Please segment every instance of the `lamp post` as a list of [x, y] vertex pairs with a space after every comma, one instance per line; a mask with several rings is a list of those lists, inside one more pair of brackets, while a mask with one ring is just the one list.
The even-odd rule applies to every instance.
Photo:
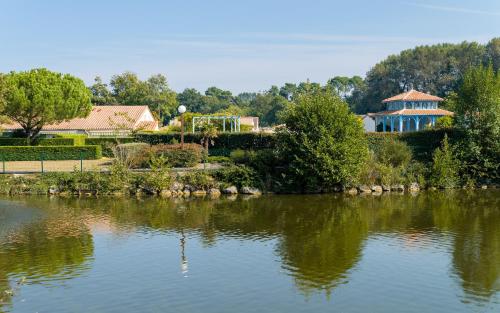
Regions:
[[184, 145], [184, 118], [183, 113], [187, 112], [186, 111], [186, 107], [184, 105], [180, 105], [178, 108], [178, 112], [180, 113], [181, 129], [181, 149], [183, 149]]

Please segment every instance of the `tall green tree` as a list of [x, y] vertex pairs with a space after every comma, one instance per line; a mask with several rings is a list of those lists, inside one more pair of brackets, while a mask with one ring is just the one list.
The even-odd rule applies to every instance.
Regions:
[[159, 118], [167, 117], [173, 115], [177, 106], [177, 100], [175, 92], [170, 89], [166, 77], [160, 74], [154, 75], [149, 78], [145, 81], [141, 81], [135, 73], [130, 72], [126, 72], [122, 74], [113, 76], [110, 82], [111, 90], [111, 94], [118, 104], [125, 105], [147, 105], [155, 115]]
[[254, 100], [249, 104], [248, 113], [249, 115], [256, 116], [260, 118], [260, 124], [263, 126], [270, 126], [278, 124], [282, 122], [280, 115], [288, 105], [289, 103], [284, 97], [268, 92], [269, 93], [258, 94]]
[[112, 96], [111, 92], [108, 88], [108, 85], [103, 82], [101, 78], [102, 77], [97, 76], [94, 80], [94, 84], [89, 87], [90, 90], [92, 94], [92, 104], [97, 105], [109, 105], [116, 104], [116, 99]]
[[363, 94], [366, 89], [366, 85], [364, 80], [359, 76], [348, 77], [340, 76], [336, 76], [328, 80], [326, 87], [332, 90], [350, 105], [351, 110], [355, 111], [361, 102]]
[[164, 75], [157, 74], [148, 78], [145, 83], [147, 87], [148, 91], [148, 95], [146, 99], [146, 103], [154, 113], [156, 111], [160, 118], [169, 117], [177, 113], [177, 105], [178, 107], [177, 97], [176, 93], [172, 90], [170, 88], [168, 84], [167, 79]]
[[459, 143], [459, 156], [461, 160], [465, 165], [466, 173], [474, 179], [482, 180], [487, 179], [493, 179], [498, 181], [500, 178], [499, 168], [500, 164], [500, 75], [493, 70], [493, 65], [486, 66], [481, 66], [469, 69], [465, 74], [461, 85], [457, 92], [450, 101], [453, 102], [453, 106], [455, 110], [454, 123], [463, 136]]
[[500, 70], [500, 37], [496, 37], [498, 38], [494, 38], [487, 44], [486, 49], [485, 64], [489, 64], [490, 63], [492, 64], [495, 71], [496, 71]]
[[368, 146], [362, 123], [349, 109], [348, 105], [339, 96], [320, 90], [312, 90], [314, 91], [301, 93], [295, 101], [295, 105], [289, 106], [284, 114], [284, 122], [286, 126], [278, 131], [278, 152], [286, 158], [283, 163], [288, 165], [287, 180], [293, 182], [294, 188], [298, 188], [304, 191], [312, 191], [327, 190], [339, 184], [346, 185], [355, 182], [368, 155]]
[[458, 173], [459, 171], [459, 165], [449, 144], [447, 135], [445, 134], [441, 147], [436, 149], [433, 155], [433, 161], [430, 180], [431, 185], [435, 187], [444, 188], [452, 188], [456, 187], [459, 181]]
[[195, 89], [193, 88], [186, 88], [183, 92], [177, 94], [177, 100], [179, 104], [179, 105], [183, 105], [186, 106], [187, 110], [191, 112], [200, 112], [201, 109], [203, 105], [203, 95]]
[[1, 73], [0, 74], [0, 108], [2, 108], [5, 104], [5, 96], [6, 88], [5, 75]]
[[295, 93], [296, 93], [297, 89], [297, 88], [296, 84], [290, 83], [285, 83], [285, 85], [280, 88], [279, 92], [281, 96], [288, 100], [292, 100]]
[[25, 135], [30, 141], [37, 136], [44, 125], [57, 123], [77, 117], [82, 117], [87, 116], [90, 112], [92, 107], [91, 102], [91, 93], [87, 88], [82, 80], [68, 74], [63, 74], [52, 72], [44, 68], [21, 72], [12, 72], [4, 76], [5, 82], [5, 103], [0, 109], [0, 114], [6, 116], [12, 120], [20, 124], [24, 131]]
[[477, 66], [485, 62], [486, 46], [473, 42], [464, 42], [459, 44], [441, 44], [429, 46], [421, 46], [403, 51], [399, 54], [390, 56], [373, 67], [367, 74], [365, 79], [367, 87], [361, 104], [356, 111], [360, 113], [380, 111], [383, 107], [381, 101], [386, 98], [413, 88], [439, 96], [444, 97], [456, 90], [463, 75], [470, 66]]

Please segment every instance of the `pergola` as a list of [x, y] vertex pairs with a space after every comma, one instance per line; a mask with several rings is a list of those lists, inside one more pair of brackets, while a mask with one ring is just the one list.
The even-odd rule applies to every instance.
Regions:
[[229, 126], [230, 132], [240, 132], [241, 130], [241, 117], [239, 116], [231, 116], [209, 115], [204, 115], [202, 116], [194, 116], [192, 119], [192, 129], [193, 133], [195, 132], [196, 128], [196, 122], [206, 122], [210, 124], [212, 120], [222, 120], [222, 129], [224, 133], [226, 130], [226, 121], [230, 122], [229, 123]]

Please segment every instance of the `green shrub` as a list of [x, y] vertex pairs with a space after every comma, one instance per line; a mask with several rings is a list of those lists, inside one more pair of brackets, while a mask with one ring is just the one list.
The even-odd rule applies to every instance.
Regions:
[[108, 194], [110, 190], [109, 187], [110, 187], [108, 177], [108, 175], [100, 172], [96, 172], [92, 171], [84, 172], [75, 171], [73, 174], [73, 179], [72, 191], [80, 193], [83, 192], [89, 192], [95, 194]]
[[253, 187], [260, 187], [261, 185], [260, 180], [257, 173], [252, 168], [245, 166], [240, 166], [236, 165], [232, 166], [218, 170], [214, 173], [215, 178], [220, 182], [228, 186], [233, 185], [239, 188], [244, 186]]
[[377, 146], [374, 147], [375, 157], [377, 162], [394, 167], [405, 167], [409, 163], [412, 158], [412, 152], [406, 143], [402, 141], [392, 138], [384, 138], [378, 142]]
[[447, 136], [445, 136], [441, 147], [436, 149], [433, 156], [433, 161], [430, 182], [431, 186], [442, 188], [452, 188], [457, 186], [458, 182], [458, 167], [459, 165], [453, 154], [451, 147], [449, 145]]
[[208, 157], [207, 158], [207, 162], [212, 163], [229, 164], [233, 163], [232, 162], [231, 158], [224, 156], [210, 156]]
[[[247, 132], [249, 133], [218, 133], [218, 137], [214, 139], [214, 145], [209, 148], [211, 150], [227, 151], [226, 157], [230, 151], [237, 149], [252, 150], [271, 148], [275, 147], [275, 134]], [[151, 134], [143, 133], [135, 134], [136, 141], [146, 142], [152, 145], [161, 144], [169, 144], [174, 139], [180, 142], [180, 133], [155, 133]], [[202, 135], [199, 133], [185, 133], [185, 143], [193, 143], [200, 144], [202, 140]]]
[[149, 160], [149, 151], [150, 147], [149, 144], [143, 143], [126, 143], [124, 144], [119, 144], [113, 147], [114, 156], [118, 162], [129, 168], [142, 168], [147, 167]]
[[419, 184], [421, 188], [422, 187], [426, 187], [428, 185], [427, 183], [427, 179], [429, 175], [429, 171], [428, 167], [424, 164], [420, 162], [415, 161], [411, 161], [408, 165], [404, 170], [404, 174], [406, 182], [406, 184], [410, 184], [415, 182]]
[[80, 158], [87, 159], [98, 159], [102, 157], [100, 146], [83, 146], [79, 147], [73, 146], [4, 146], [0, 148], [0, 160], [11, 161], [37, 161], [42, 159], [45, 160], [79, 160]]
[[120, 162], [113, 162], [110, 168], [108, 179], [108, 188], [110, 192], [120, 192], [128, 190], [131, 186], [132, 176], [130, 171], [128, 167], [124, 163]]
[[453, 126], [453, 118], [450, 116], [441, 116], [443, 117], [439, 117], [436, 121], [435, 127], [439, 129], [443, 129], [450, 128]]
[[119, 144], [122, 144], [136, 142], [141, 142], [136, 140], [132, 137], [93, 137], [91, 138], [85, 138], [85, 145], [100, 145], [102, 149], [102, 155], [106, 157], [113, 157], [114, 155], [113, 151], [113, 147]]
[[387, 132], [375, 132], [367, 133], [368, 144], [370, 149], [375, 151], [381, 141], [392, 139], [395, 140], [399, 140], [407, 144], [411, 151], [415, 160], [423, 162], [428, 162], [432, 161], [432, 155], [434, 150], [440, 146], [446, 133], [452, 143], [459, 139], [463, 136], [462, 132], [456, 130], [451, 128], [446, 128], [444, 129], [428, 129], [416, 132], [395, 133]]
[[61, 134], [56, 134], [56, 138], [60, 138], [73, 139], [73, 145], [78, 146], [84, 146], [86, 141], [87, 135], [83, 134], [69, 134], [59, 133]]
[[230, 153], [230, 158], [234, 163], [241, 164], [248, 164], [255, 158], [256, 154], [253, 150], [248, 150], [236, 149]]
[[94, 194], [108, 194], [110, 190], [109, 177], [108, 173], [96, 172], [91, 171], [87, 172], [74, 171], [69, 173], [45, 173], [37, 176], [37, 179], [47, 186], [45, 193], [47, 192], [48, 187], [53, 186], [57, 187], [60, 192], [80, 193], [87, 192]]
[[366, 160], [368, 153], [368, 147], [365, 132], [361, 120], [349, 110], [348, 105], [339, 97], [328, 91], [312, 91], [299, 95], [295, 101], [295, 105], [291, 106], [284, 112], [283, 120], [287, 127], [278, 130], [277, 135], [278, 152], [284, 159], [287, 170], [288, 181], [292, 183], [291, 188], [309, 192], [328, 190], [337, 186], [350, 184], [359, 174]]
[[405, 184], [404, 169], [402, 166], [396, 167], [390, 164], [385, 164], [378, 161], [372, 150], [360, 174], [357, 182], [362, 184], [371, 185], [384, 185], [389, 186], [395, 184]]
[[402, 174], [402, 168], [384, 164], [382, 163], [377, 163], [375, 168], [377, 172], [378, 178], [376, 182], [378, 184], [389, 186], [391, 185], [404, 183], [404, 178]]
[[184, 174], [186, 175], [181, 176], [181, 179], [184, 184], [189, 185], [195, 188], [195, 189], [208, 190], [208, 189], [217, 187], [217, 184], [213, 177], [208, 174], [208, 173], [201, 171], [193, 171], [195, 172], [191, 172]]
[[[36, 138], [31, 145], [34, 146], [73, 146], [75, 141], [71, 138]], [[26, 138], [20, 138], [0, 137], [0, 146], [29, 146], [28, 142]]]
[[185, 144], [182, 148], [180, 144], [174, 144], [168, 145], [161, 144], [150, 147], [150, 153], [157, 156], [161, 156], [165, 158], [171, 167], [192, 167], [201, 162], [203, 149], [201, 145], [195, 144]]
[[167, 161], [164, 157], [152, 155], [150, 161], [151, 171], [143, 175], [143, 188], [153, 193], [158, 194], [163, 190], [168, 189], [172, 183], [172, 179]]

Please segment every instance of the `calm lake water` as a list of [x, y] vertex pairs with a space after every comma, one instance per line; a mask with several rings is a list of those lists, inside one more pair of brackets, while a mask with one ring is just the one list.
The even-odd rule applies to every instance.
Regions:
[[378, 197], [345, 197], [341, 195], [295, 196], [266, 196], [259, 198], [179, 201], [155, 199], [70, 199], [38, 197], [0, 199], [0, 312], [126, 312], [204, 312], [208, 313], [241, 312], [500, 312], [500, 190], [481, 191], [427, 192], [416, 195], [385, 195]]

